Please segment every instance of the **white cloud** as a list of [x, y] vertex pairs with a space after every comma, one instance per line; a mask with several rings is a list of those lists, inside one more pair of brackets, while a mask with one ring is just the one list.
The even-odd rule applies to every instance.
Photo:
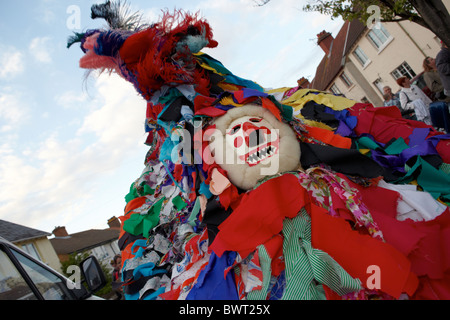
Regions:
[[198, 10], [210, 11], [215, 12], [221, 14], [227, 14], [232, 13], [235, 15], [239, 15], [246, 14], [250, 12], [256, 8], [252, 0], [218, 0], [214, 1], [206, 1], [202, 2], [197, 5]]
[[21, 100], [21, 95], [10, 88], [6, 87], [0, 91], [0, 132], [7, 132], [11, 131], [20, 124], [28, 119], [28, 108]]
[[330, 17], [313, 12], [305, 12], [302, 8], [306, 4], [306, 0], [274, 0], [261, 7], [256, 6], [253, 0], [220, 0], [212, 2], [203, 2], [199, 7], [205, 17], [213, 27], [214, 37], [220, 43], [217, 48], [203, 50], [222, 62], [234, 74], [257, 82], [264, 87], [271, 88], [297, 85], [296, 80], [303, 76], [310, 78], [314, 77], [315, 69], [323, 56], [323, 51], [317, 49], [317, 34], [324, 29], [335, 32], [342, 24], [340, 18], [332, 21]]
[[37, 37], [33, 39], [32, 38], [31, 44], [30, 42], [29, 49], [31, 54], [38, 62], [47, 63], [51, 63], [52, 59], [51, 54], [52, 50], [50, 42], [51, 41], [50, 37]]
[[102, 107], [89, 114], [85, 119], [83, 125], [78, 132], [78, 135], [89, 133], [95, 133], [99, 139], [99, 143], [112, 148], [117, 148], [128, 147], [130, 137], [135, 137], [142, 134], [145, 121], [145, 108], [146, 104], [144, 100], [138, 96], [133, 86], [117, 75], [113, 74], [112, 76], [102, 75], [95, 84], [102, 102]]
[[[86, 115], [80, 130], [73, 133], [73, 137], [65, 141], [56, 131], [39, 144], [24, 150], [18, 147], [18, 141], [0, 144], [0, 185], [5, 187], [0, 188], [0, 218], [27, 225], [50, 232], [54, 226], [66, 224], [71, 231], [83, 216], [97, 226], [103, 222], [106, 226], [106, 219], [114, 215], [121, 215], [124, 194], [118, 194], [113, 189], [111, 195], [104, 192], [105, 179], [113, 176], [114, 183], [127, 189], [136, 176], [127, 177], [127, 181], [123, 183], [118, 175], [129, 169], [123, 163], [130, 163], [136, 155], [140, 155], [139, 164], [143, 163], [141, 148], [146, 148], [143, 143], [145, 139], [144, 126], [146, 105], [144, 100], [138, 97], [133, 87], [116, 76], [102, 75], [96, 82], [95, 93], [101, 103], [97, 108]], [[102, 207], [114, 202], [115, 213]], [[138, 172], [144, 168], [132, 166], [133, 171]], [[106, 202], [100, 206], [98, 202]], [[81, 222], [86, 226], [86, 220]], [[102, 200], [105, 196], [109, 200]]]
[[14, 47], [10, 46], [0, 46], [0, 79], [5, 79], [16, 76], [20, 74], [24, 71], [25, 67], [24, 62], [24, 54]]
[[80, 106], [88, 105], [87, 104], [88, 97], [86, 93], [81, 92], [73, 90], [70, 90], [56, 95], [54, 99], [57, 104], [62, 107], [66, 109], [80, 109]]
[[56, 15], [55, 12], [48, 8], [45, 8], [42, 13], [41, 19], [43, 19], [41, 20], [47, 24], [51, 24], [54, 23], [56, 19]]
[[298, 22], [305, 18], [306, 13], [302, 9], [304, 5], [304, 1], [298, 0], [273, 0], [258, 9], [264, 9], [264, 15], [268, 20], [271, 17], [276, 17], [275, 20], [281, 27], [285, 26], [286, 27], [290, 24], [297, 21]]
[[140, 8], [134, 9], [135, 8], [131, 9], [130, 10], [130, 11], [135, 12], [137, 11], [142, 12], [143, 23], [147, 23], [150, 24], [158, 22], [160, 20], [162, 13], [162, 12], [161, 8], [151, 8], [143, 10], [138, 9]]

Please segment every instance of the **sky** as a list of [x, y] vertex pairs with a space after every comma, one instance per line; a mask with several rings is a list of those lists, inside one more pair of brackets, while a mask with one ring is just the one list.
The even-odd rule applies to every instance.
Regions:
[[[44, 0], [0, 1], [0, 219], [51, 233], [56, 226], [65, 226], [68, 234], [93, 229], [105, 229], [109, 218], [122, 215], [130, 185], [139, 177], [144, 167], [144, 159], [148, 148], [144, 143], [146, 136], [144, 129], [146, 103], [136, 92], [131, 85], [114, 74], [88, 75], [78, 65], [82, 52], [77, 44], [66, 49], [67, 38], [73, 33], [106, 26], [106, 21], [90, 19], [90, 6], [104, 1]], [[148, 22], [155, 22], [164, 10], [182, 9], [193, 13], [197, 12], [211, 24], [218, 47], [204, 51], [223, 63], [233, 74], [256, 82], [265, 88], [294, 87], [298, 78], [305, 77], [311, 80], [324, 53], [316, 44], [317, 34], [324, 30], [331, 32], [335, 37], [343, 23], [341, 19], [332, 20], [323, 14], [302, 12], [302, 8], [309, 0], [273, 0], [261, 8], [252, 0], [225, 0], [161, 1], [127, 0], [132, 11], [141, 11]]]

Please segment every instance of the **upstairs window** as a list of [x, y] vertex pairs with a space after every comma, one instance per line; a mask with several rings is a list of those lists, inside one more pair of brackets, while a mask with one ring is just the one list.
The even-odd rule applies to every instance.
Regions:
[[340, 75], [340, 79], [344, 82], [347, 87], [349, 87], [353, 84], [349, 77], [347, 76], [345, 72], [344, 72]]
[[364, 67], [366, 67], [370, 62], [370, 60], [362, 49], [358, 46], [354, 51], [353, 54], [361, 65]]
[[367, 36], [372, 44], [380, 51], [393, 39], [389, 32], [386, 29], [381, 23], [378, 23], [367, 35]]

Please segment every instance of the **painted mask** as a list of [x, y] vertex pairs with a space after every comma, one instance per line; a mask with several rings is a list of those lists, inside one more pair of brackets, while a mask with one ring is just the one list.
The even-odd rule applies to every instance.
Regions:
[[226, 143], [231, 144], [231, 148], [234, 148], [239, 160], [244, 161], [250, 168], [277, 154], [279, 147], [279, 138], [277, 130], [271, 130], [271, 125], [261, 117], [257, 116], [244, 116], [233, 121], [230, 125], [231, 129], [228, 130], [226, 134]]
[[289, 125], [281, 122], [269, 111], [258, 105], [251, 104], [231, 109], [223, 116], [214, 121], [216, 132], [209, 146], [216, 162], [226, 171], [231, 182], [240, 188], [248, 190], [254, 187], [258, 181], [267, 176], [296, 169], [300, 162], [300, 147], [295, 134]]

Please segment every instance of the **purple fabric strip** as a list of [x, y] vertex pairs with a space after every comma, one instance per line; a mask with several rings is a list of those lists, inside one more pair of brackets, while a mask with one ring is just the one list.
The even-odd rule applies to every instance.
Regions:
[[422, 143], [413, 147], [404, 150], [400, 155], [404, 163], [414, 156], [421, 155], [419, 156], [432, 155], [438, 155], [438, 153], [436, 149], [436, 145], [435, 141], [429, 140], [427, 140]]
[[373, 150], [371, 151], [372, 159], [375, 161], [383, 167], [397, 170], [398, 172], [405, 173], [404, 165], [405, 163], [401, 157], [402, 156], [394, 155], [386, 155], [383, 151]]
[[243, 93], [243, 97], [245, 98], [254, 97], [267, 97], [268, 95], [268, 94], [255, 89], [245, 88], [242, 89]]
[[351, 130], [345, 122], [341, 120], [339, 123], [339, 125], [335, 132], [335, 133], [340, 135], [344, 137], [346, 137], [350, 136], [353, 132], [353, 130]]
[[424, 142], [430, 131], [430, 128], [415, 128], [409, 137], [409, 146], [413, 147], [417, 145], [419, 145]]

